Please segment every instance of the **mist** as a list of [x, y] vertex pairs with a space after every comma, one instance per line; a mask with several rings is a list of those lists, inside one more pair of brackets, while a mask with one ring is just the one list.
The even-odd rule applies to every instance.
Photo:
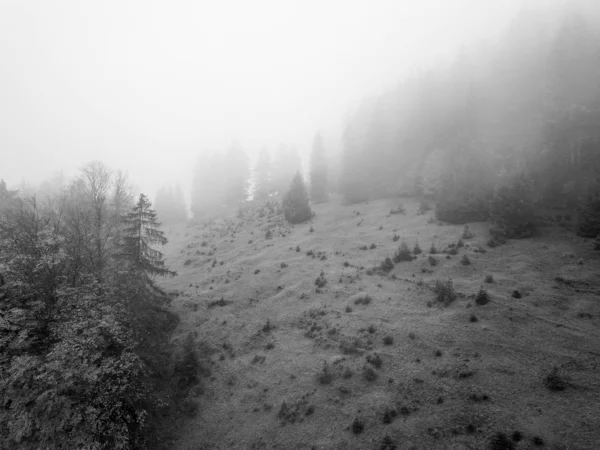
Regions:
[[95, 159], [126, 172], [139, 189], [152, 195], [165, 183], [180, 183], [187, 192], [192, 179], [191, 169], [200, 155], [223, 150], [236, 140], [253, 160], [264, 145], [272, 151], [281, 143], [297, 147], [306, 168], [312, 138], [321, 129], [328, 152], [338, 152], [345, 117], [362, 99], [388, 89], [413, 73], [451, 61], [462, 47], [496, 39], [520, 10], [545, 2], [507, 1], [492, 5], [477, 1], [317, 1], [193, 2], [124, 1], [84, 2], [63, 0], [56, 2], [3, 0], [0, 4], [0, 124], [0, 177], [15, 188], [23, 179], [34, 185], [61, 172], [69, 177], [85, 164]]

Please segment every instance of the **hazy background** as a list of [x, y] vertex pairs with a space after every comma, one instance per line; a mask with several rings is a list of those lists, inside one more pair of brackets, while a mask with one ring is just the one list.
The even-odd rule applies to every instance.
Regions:
[[13, 187], [23, 179], [35, 184], [62, 169], [67, 176], [89, 160], [100, 159], [112, 167], [128, 171], [132, 182], [152, 197], [163, 183], [181, 183], [187, 192], [193, 164], [200, 152], [224, 149], [236, 138], [252, 158], [264, 143], [272, 149], [281, 142], [297, 146], [305, 162], [316, 130], [323, 130], [327, 150], [336, 150], [345, 114], [364, 97], [378, 93], [414, 71], [450, 61], [462, 45], [496, 38], [521, 8], [546, 1], [507, 0], [495, 2], [477, 0], [253, 1], [162, 1], [0, 0], [0, 175]]

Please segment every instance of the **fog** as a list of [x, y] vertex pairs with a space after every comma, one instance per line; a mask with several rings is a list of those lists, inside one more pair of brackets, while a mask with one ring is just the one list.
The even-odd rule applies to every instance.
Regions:
[[75, 0], [38, 1], [0, 0], [0, 176], [12, 187], [24, 180], [34, 184], [62, 170], [68, 176], [93, 159], [128, 172], [132, 182], [151, 196], [165, 183], [180, 183], [186, 190], [191, 180], [191, 168], [200, 153], [224, 149], [235, 139], [252, 158], [264, 144], [272, 150], [281, 142], [297, 147], [306, 165], [314, 133], [322, 129], [328, 152], [338, 149], [344, 117], [363, 97], [376, 94], [420, 70], [450, 61], [462, 46], [495, 39], [521, 9], [537, 2], [518, 0], [488, 3], [477, 0], [372, 1], [167, 1], [129, 0], [95, 2]]

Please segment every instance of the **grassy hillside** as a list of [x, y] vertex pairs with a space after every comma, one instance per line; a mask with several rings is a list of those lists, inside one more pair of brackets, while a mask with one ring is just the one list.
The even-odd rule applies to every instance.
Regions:
[[[387, 200], [342, 207], [338, 199], [317, 206], [313, 222], [292, 227], [275, 216], [257, 214], [168, 230], [167, 265], [178, 271], [179, 276], [162, 284], [175, 295], [173, 305], [182, 318], [178, 338], [182, 340], [191, 332], [206, 371], [194, 393], [198, 407], [184, 427], [177, 449], [383, 449], [512, 448], [570, 448], [594, 448], [600, 437], [597, 421], [600, 416], [600, 260], [587, 243], [557, 226], [547, 225], [538, 238], [516, 241], [490, 249], [487, 224], [470, 224], [473, 234], [453, 256], [442, 252], [462, 237], [463, 227], [435, 223], [432, 212], [418, 215], [418, 202], [404, 199], [405, 214], [389, 214], [399, 201]], [[397, 263], [389, 273], [372, 269], [394, 253], [403, 241], [412, 250], [417, 241], [423, 251], [415, 260]], [[436, 301], [435, 282], [452, 278], [458, 299], [446, 306]], [[479, 306], [474, 297], [483, 286], [491, 301]], [[439, 254], [428, 254], [433, 242]]]

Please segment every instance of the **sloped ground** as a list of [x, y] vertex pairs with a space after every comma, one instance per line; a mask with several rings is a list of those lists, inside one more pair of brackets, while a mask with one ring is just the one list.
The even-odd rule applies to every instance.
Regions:
[[[168, 263], [180, 276], [163, 282], [167, 291], [179, 293], [172, 304], [182, 318], [178, 338], [193, 332], [200, 353], [211, 373], [197, 390], [198, 413], [185, 424], [177, 449], [469, 449], [489, 448], [490, 440], [498, 433], [520, 432], [523, 438], [513, 448], [594, 449], [600, 441], [600, 256], [591, 250], [591, 245], [556, 228], [546, 228], [540, 237], [489, 249], [487, 224], [470, 224], [474, 235], [455, 255], [437, 254], [435, 267], [428, 262], [431, 243], [440, 251], [460, 239], [464, 227], [438, 224], [431, 220], [432, 212], [417, 215], [418, 202], [403, 200], [407, 215], [388, 213], [399, 201], [391, 200], [348, 206], [334, 200], [315, 207], [317, 214], [312, 223], [290, 226], [274, 216], [235, 218], [169, 230]], [[411, 250], [417, 240], [424, 251], [414, 261], [397, 263], [389, 274], [370, 272], [405, 241]], [[460, 297], [447, 307], [437, 303], [432, 289], [436, 280], [452, 279]], [[481, 285], [490, 293], [491, 301], [482, 307], [473, 300]], [[544, 381], [556, 366], [556, 386], [564, 390], [550, 390]], [[326, 284], [320, 289], [314, 284], [322, 272]], [[461, 259], [466, 253], [472, 264], [463, 266]], [[522, 298], [512, 298], [517, 289]], [[368, 295], [371, 303], [361, 301]]]

